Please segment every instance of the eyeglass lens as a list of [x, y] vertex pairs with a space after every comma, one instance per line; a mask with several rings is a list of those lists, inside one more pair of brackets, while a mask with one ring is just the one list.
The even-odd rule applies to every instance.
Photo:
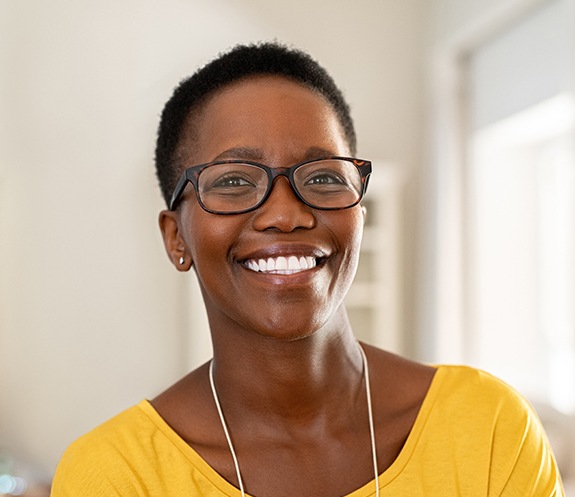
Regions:
[[[269, 176], [264, 168], [248, 164], [234, 163], [232, 164], [214, 164], [203, 170], [198, 179], [198, 190], [201, 201], [207, 209], [216, 212], [229, 212], [247, 210], [259, 204], [268, 191]], [[350, 161], [335, 159], [308, 162], [294, 170], [293, 182], [298, 194], [310, 205], [320, 208], [343, 208], [351, 206], [359, 200], [362, 190], [361, 174], [356, 166]]]

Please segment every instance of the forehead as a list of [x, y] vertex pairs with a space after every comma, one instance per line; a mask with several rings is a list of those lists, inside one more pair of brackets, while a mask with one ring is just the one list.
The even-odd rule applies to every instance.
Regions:
[[344, 155], [350, 153], [339, 121], [333, 108], [325, 97], [300, 83], [276, 76], [257, 76], [228, 85], [211, 96], [198, 112], [191, 114], [184, 130], [181, 153], [197, 163], [211, 161], [223, 151], [235, 147], [249, 147], [264, 150], [268, 160], [276, 156], [293, 154], [295, 161], [298, 152], [314, 147], [333, 151], [333, 155]]

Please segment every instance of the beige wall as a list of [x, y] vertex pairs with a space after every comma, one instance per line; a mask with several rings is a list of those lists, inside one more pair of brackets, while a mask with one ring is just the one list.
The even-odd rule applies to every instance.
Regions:
[[463, 31], [466, 31], [479, 19], [499, 8], [506, 3], [521, 3], [521, 1], [493, 0], [429, 0], [429, 14], [427, 28], [428, 35], [432, 43], [444, 41]]
[[432, 50], [449, 48], [458, 51], [476, 45], [479, 41], [505, 27], [510, 22], [528, 13], [538, 6], [543, 5], [550, 0], [429, 0], [426, 5], [428, 14], [425, 24], [425, 44]]
[[405, 209], [405, 246], [406, 330], [410, 333], [414, 284], [413, 261], [416, 242], [416, 180], [421, 161], [422, 105], [422, 0], [373, 0], [353, 4], [343, 0], [327, 3], [320, 1], [270, 2], [262, 0], [226, 1], [142, 1], [4, 0], [0, 3], [0, 358], [0, 446], [14, 448], [51, 471], [65, 446], [79, 434], [144, 397], [150, 397], [185, 373], [190, 364], [190, 333], [186, 308], [188, 283], [167, 264], [156, 225], [157, 211], [162, 207], [152, 170], [153, 143], [159, 110], [177, 80], [234, 42], [277, 38], [308, 50], [330, 70], [349, 98], [358, 127], [361, 156], [400, 163], [409, 171]]

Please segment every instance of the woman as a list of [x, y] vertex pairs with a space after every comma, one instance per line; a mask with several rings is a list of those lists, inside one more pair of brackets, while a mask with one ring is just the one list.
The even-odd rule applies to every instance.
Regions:
[[84, 436], [68, 449], [58, 469], [53, 488], [53, 496], [237, 496], [250, 494], [258, 497], [343, 496], [562, 495], [560, 479], [546, 437], [527, 403], [507, 386], [483, 372], [461, 367], [434, 367], [418, 364], [355, 341], [343, 302], [356, 271], [365, 212], [360, 204], [371, 170], [370, 162], [355, 158], [356, 139], [349, 108], [327, 72], [305, 54], [274, 44], [240, 46], [216, 59], [178, 87], [163, 111], [156, 150], [156, 164], [162, 190], [169, 208], [160, 214], [160, 225], [168, 256], [179, 271], [196, 271], [209, 319], [215, 357], [150, 402], [144, 401]]

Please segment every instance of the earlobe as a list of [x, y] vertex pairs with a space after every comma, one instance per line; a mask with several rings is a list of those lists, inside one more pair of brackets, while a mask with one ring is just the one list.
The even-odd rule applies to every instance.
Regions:
[[159, 215], [159, 224], [167, 254], [178, 271], [188, 271], [191, 267], [193, 262], [186, 248], [185, 242], [181, 235], [176, 211], [162, 210]]
[[361, 212], [362, 210], [364, 224], [365, 224], [367, 215], [367, 209], [363, 204], [361, 207]]

